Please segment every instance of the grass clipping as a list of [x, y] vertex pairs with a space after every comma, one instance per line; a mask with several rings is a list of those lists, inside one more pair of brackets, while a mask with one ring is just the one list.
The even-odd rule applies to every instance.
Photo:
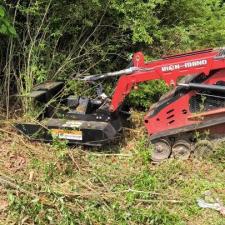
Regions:
[[143, 116], [137, 113], [132, 113], [132, 127], [124, 130], [125, 135], [119, 144], [105, 146], [104, 149], [68, 148], [64, 142], [55, 142], [51, 145], [28, 141], [17, 135], [7, 126], [0, 131], [1, 154], [0, 163], [1, 170], [0, 175], [0, 224], [91, 224], [151, 224], [155, 225], [208, 224], [224, 224], [224, 219], [219, 213], [212, 210], [204, 210], [199, 208], [196, 203], [196, 199], [204, 192], [208, 190], [212, 191], [224, 201], [225, 200], [224, 161], [225, 150], [223, 142], [218, 148], [215, 154], [210, 159], [203, 161], [189, 160], [184, 162], [170, 159], [159, 165], [152, 165], [150, 161], [150, 151], [145, 131], [141, 124]]

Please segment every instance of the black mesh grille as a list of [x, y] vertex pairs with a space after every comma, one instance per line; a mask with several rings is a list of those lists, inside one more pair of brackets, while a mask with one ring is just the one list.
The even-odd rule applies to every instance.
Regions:
[[206, 111], [215, 109], [223, 107], [225, 107], [225, 100], [224, 98], [220, 98], [217, 96], [211, 96], [198, 95], [191, 97], [190, 102], [190, 110], [193, 114], [194, 113], [202, 111]]

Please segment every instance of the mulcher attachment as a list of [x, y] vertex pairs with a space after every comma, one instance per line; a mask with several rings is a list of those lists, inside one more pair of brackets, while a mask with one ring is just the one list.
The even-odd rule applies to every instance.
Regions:
[[17, 124], [15, 125], [18, 130], [31, 139], [41, 141], [48, 142], [52, 142], [55, 137], [61, 140], [67, 140], [71, 144], [80, 144], [92, 146], [100, 146], [110, 140], [113, 140], [117, 134], [117, 132], [111, 123], [107, 122], [85, 121], [78, 120], [56, 119], [47, 119], [49, 120], [42, 121], [42, 125], [30, 124], [29, 123], [25, 124]]
[[[36, 122], [38, 123], [21, 123], [15, 124], [17, 130], [32, 140], [35, 140], [47, 142], [52, 142], [55, 138], [66, 141], [71, 144], [77, 144], [93, 146], [100, 146], [117, 138], [121, 130], [122, 126], [120, 113], [111, 114], [105, 110], [105, 100], [97, 99], [99, 100], [92, 100], [86, 97], [69, 96], [65, 99], [61, 101], [60, 106], [64, 110], [55, 108], [51, 106], [51, 112], [47, 114], [54, 116]], [[47, 85], [48, 89], [47, 89], [45, 84], [38, 86], [31, 92], [29, 96], [34, 98], [39, 101], [44, 102], [48, 102], [53, 97], [57, 95], [56, 91], [60, 92], [62, 88], [62, 83], [52, 82]], [[49, 105], [43, 113], [46, 115], [46, 112], [50, 106]]]

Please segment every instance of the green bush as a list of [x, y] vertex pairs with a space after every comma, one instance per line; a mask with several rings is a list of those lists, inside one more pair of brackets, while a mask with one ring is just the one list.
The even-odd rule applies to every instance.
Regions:
[[155, 80], [147, 83], [141, 84], [139, 85], [139, 89], [136, 91], [132, 91], [129, 97], [129, 101], [133, 107], [140, 109], [140, 108], [146, 110], [148, 109], [151, 104], [159, 100], [160, 97], [169, 90], [169, 88], [164, 82], [159, 80]]

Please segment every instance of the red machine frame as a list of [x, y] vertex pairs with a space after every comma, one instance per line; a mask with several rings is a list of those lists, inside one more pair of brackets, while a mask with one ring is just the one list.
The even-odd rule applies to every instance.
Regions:
[[[159, 60], [145, 63], [143, 54], [139, 52], [133, 55], [133, 66], [142, 69], [129, 75], [121, 76], [117, 84], [109, 109], [111, 112], [115, 112], [123, 102], [125, 98], [136, 85], [143, 82], [160, 79], [165, 81], [166, 84], [176, 87], [178, 78], [198, 74], [204, 74], [206, 77], [213, 73], [215, 74], [203, 83], [212, 85], [221, 80], [225, 81], [225, 70], [220, 70], [225, 68], [224, 48], [220, 49], [210, 49], [172, 56], [165, 57]], [[144, 117], [145, 125], [148, 131], [149, 135], [157, 134], [170, 129], [174, 129], [190, 125], [197, 124], [203, 120], [199, 116], [197, 117], [190, 112], [189, 107], [189, 99], [197, 93], [193, 90], [184, 95], [174, 102], [165, 107], [159, 112], [155, 116], [151, 116], [151, 111]], [[224, 108], [213, 110], [204, 113], [200, 116], [207, 117], [214, 116], [225, 112]]]

